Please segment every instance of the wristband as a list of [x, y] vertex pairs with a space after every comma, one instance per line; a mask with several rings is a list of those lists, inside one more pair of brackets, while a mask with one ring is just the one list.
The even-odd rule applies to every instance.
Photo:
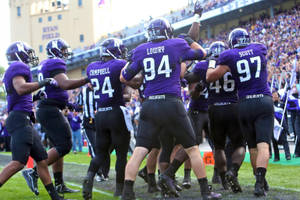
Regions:
[[194, 21], [199, 23], [200, 22], [200, 18], [201, 18], [199, 14], [194, 14]]
[[195, 41], [188, 35], [184, 38], [185, 40], [189, 45], [189, 46]]
[[208, 68], [210, 68], [215, 69], [216, 67], [216, 61], [214, 60], [209, 60], [209, 63]]

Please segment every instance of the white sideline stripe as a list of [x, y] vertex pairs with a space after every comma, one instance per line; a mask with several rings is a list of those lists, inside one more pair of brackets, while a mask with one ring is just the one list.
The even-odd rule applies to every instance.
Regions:
[[[278, 189], [288, 191], [300, 192], [300, 189], [292, 188], [287, 188], [279, 186], [271, 186], [270, 188]], [[84, 164], [72, 162], [65, 162], [65, 163], [77, 165], [82, 166], [89, 166], [88, 164]], [[183, 176], [175, 176], [177, 177], [184, 178]], [[197, 180], [196, 178], [192, 178], [192, 179], [197, 181]], [[249, 185], [244, 185], [247, 186], [253, 186], [251, 185], [247, 184]], [[115, 169], [113, 168], [109, 168], [113, 170]]]
[[[95, 192], [106, 195], [107, 196], [113, 197], [113, 194], [112, 194], [108, 192], [103, 191], [98, 189], [93, 188], [93, 192]], [[81, 188], [82, 190], [82, 186], [78, 184], [71, 182], [67, 182], [67, 184], [72, 186]]]

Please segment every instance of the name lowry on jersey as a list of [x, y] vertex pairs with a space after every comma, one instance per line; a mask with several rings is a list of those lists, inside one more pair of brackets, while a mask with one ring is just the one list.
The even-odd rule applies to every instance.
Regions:
[[108, 67], [107, 68], [99, 69], [94, 69], [90, 70], [90, 76], [104, 75], [109, 74], [110, 74], [110, 71]]
[[148, 48], [147, 49], [147, 55], [155, 54], [160, 53], [164, 53], [164, 51], [165, 47], [163, 46], [158, 46], [160, 47]]

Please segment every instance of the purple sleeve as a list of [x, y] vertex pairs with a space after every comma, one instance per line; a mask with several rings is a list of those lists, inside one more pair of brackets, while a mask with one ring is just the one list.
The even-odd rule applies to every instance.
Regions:
[[19, 62], [15, 64], [11, 69], [10, 73], [11, 79], [12, 79], [17, 76], [23, 76], [26, 80], [30, 80], [29, 79], [31, 75], [30, 68], [26, 65], [23, 63]]
[[134, 51], [134, 53], [132, 57], [132, 62], [128, 62], [126, 65], [126, 67], [122, 72], [122, 76], [123, 76], [125, 80], [129, 81], [130, 80], [138, 73], [142, 70], [142, 64], [140, 64], [140, 59], [139, 61], [140, 56], [137, 56], [136, 52], [138, 51]]
[[225, 51], [221, 53], [217, 62], [217, 64], [221, 65], [225, 65], [229, 66], [230, 62], [230, 58], [229, 51]]
[[205, 82], [206, 78], [207, 64], [207, 62], [205, 62], [201, 61], [203, 62], [198, 62], [195, 66], [192, 71], [193, 72], [199, 76], [200, 78], [200, 80], [204, 80]]
[[178, 41], [178, 46], [180, 49], [181, 61], [192, 60], [202, 60], [204, 56], [202, 50], [198, 49], [195, 50], [191, 48], [185, 40], [181, 39], [177, 39]]
[[50, 72], [52, 72], [58, 70], [63, 71], [65, 73], [67, 68], [66, 67], [66, 63], [61, 59], [52, 59], [47, 62], [47, 67], [46, 69]]

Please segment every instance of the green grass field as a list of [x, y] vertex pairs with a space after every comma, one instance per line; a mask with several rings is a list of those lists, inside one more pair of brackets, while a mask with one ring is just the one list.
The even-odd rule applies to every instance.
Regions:
[[[287, 194], [291, 193], [294, 194], [292, 199], [300, 199], [300, 183], [299, 179], [300, 165], [290, 165], [270, 164], [268, 168], [267, 178], [272, 189], [276, 192], [282, 193], [286, 192]], [[24, 200], [28, 199], [43, 200], [49, 199], [45, 189], [41, 183], [39, 182], [40, 194], [37, 198], [28, 189], [25, 181], [20, 173], [18, 173], [5, 184], [0, 190], [0, 200], [13, 200], [17, 199]], [[85, 153], [80, 153], [76, 154], [70, 154], [65, 157], [65, 162], [67, 166], [65, 169], [65, 173], [70, 172], [69, 177], [67, 177], [69, 186], [80, 189], [82, 177], [86, 174], [86, 170], [90, 161], [90, 157]], [[251, 190], [255, 181], [250, 163], [244, 161], [239, 173], [239, 179], [243, 187], [247, 187]], [[93, 194], [93, 199], [119, 199], [112, 197], [113, 190], [111, 190], [114, 186], [107, 187], [105, 184], [114, 184], [113, 180], [111, 183], [105, 183], [95, 184], [95, 190]], [[81, 193], [66, 195], [67, 198], [76, 199], [82, 199]], [[211, 179], [213, 171], [213, 166], [207, 166], [207, 176]], [[77, 166], [79, 165], [84, 167], [77, 171], [68, 167], [70, 166]], [[111, 168], [114, 168], [116, 158], [112, 154], [111, 164]], [[177, 175], [180, 178], [184, 174], [182, 166]], [[70, 176], [78, 176], [78, 178], [70, 178]], [[111, 170], [111, 174], [114, 174], [114, 170]], [[140, 184], [136, 184], [136, 187], [140, 187]], [[139, 191], [143, 191], [145, 189], [138, 189]], [[294, 197], [299, 195], [299, 198]], [[279, 199], [286, 199], [284, 198], [276, 198]], [[228, 199], [234, 199], [233, 197]], [[141, 184], [140, 179], [138, 178]], [[144, 166], [143, 162], [142, 166]]]

